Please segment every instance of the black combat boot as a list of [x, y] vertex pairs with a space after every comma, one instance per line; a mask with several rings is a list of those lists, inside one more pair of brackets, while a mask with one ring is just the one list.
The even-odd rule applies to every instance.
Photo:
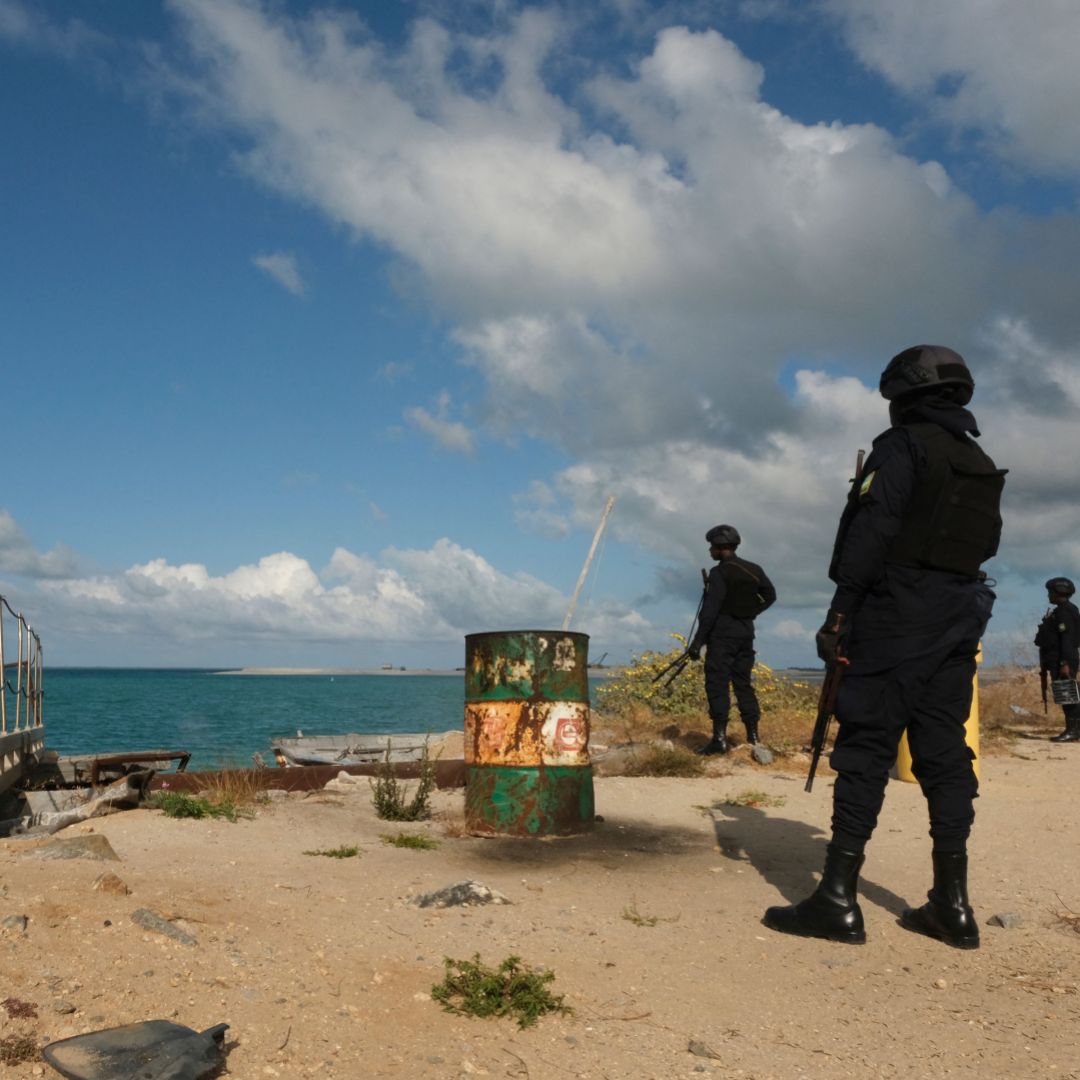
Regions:
[[729, 748], [726, 735], [727, 721], [720, 724], [715, 724], [712, 739], [696, 751], [697, 755], [707, 756], [728, 754]]
[[1050, 742], [1061, 743], [1080, 741], [1080, 708], [1074, 708], [1065, 717], [1066, 725], [1065, 730], [1061, 733], [1055, 736], [1051, 737]]
[[864, 861], [864, 855], [844, 850], [833, 844], [828, 844], [822, 880], [813, 894], [804, 900], [792, 906], [768, 907], [763, 919], [765, 925], [780, 932], [855, 944], [865, 943], [866, 938], [861, 910], [857, 902], [856, 890], [859, 872]]
[[748, 744], [755, 745], [759, 743], [758, 720], [754, 720], [744, 721], [746, 733], [746, 740]]
[[963, 853], [940, 852], [934, 851], [932, 855], [934, 882], [928, 894], [928, 903], [919, 908], [905, 908], [900, 920], [904, 927], [943, 941], [957, 948], [968, 949], [978, 948], [980, 943], [979, 932], [967, 895], [967, 855]]

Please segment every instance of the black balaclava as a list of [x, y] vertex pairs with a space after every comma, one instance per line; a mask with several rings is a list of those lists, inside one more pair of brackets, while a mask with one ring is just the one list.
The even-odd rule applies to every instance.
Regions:
[[933, 423], [958, 436], [969, 434], [978, 437], [980, 433], [974, 415], [954, 400], [950, 386], [912, 395], [890, 402], [889, 413], [892, 426], [925, 422]]

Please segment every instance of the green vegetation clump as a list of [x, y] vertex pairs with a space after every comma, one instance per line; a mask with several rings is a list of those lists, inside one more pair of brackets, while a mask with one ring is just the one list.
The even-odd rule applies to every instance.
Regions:
[[235, 823], [241, 818], [250, 818], [254, 816], [254, 811], [247, 807], [238, 806], [231, 798], [213, 802], [204, 796], [197, 796], [182, 792], [158, 791], [149, 801], [152, 808], [160, 809], [167, 817], [200, 819], [207, 818], [220, 818]]
[[624, 775], [631, 776], [676, 777], [696, 777], [704, 775], [705, 759], [682, 747], [649, 746], [625, 767]]
[[[707, 714], [708, 706], [700, 665], [690, 663], [674, 681], [667, 683], [666, 676], [656, 683], [655, 677], [681, 655], [686, 646], [686, 638], [674, 632], [671, 636], [679, 645], [667, 652], [647, 651], [639, 656], [618, 676], [608, 680], [597, 689], [598, 704], [603, 710], [616, 712], [634, 705], [647, 705], [656, 713], [667, 715]], [[753, 680], [762, 711], [766, 713], [790, 709], [812, 713], [816, 705], [816, 690], [811, 686], [776, 675], [767, 665], [757, 662], [753, 669]]]
[[304, 850], [303, 854], [309, 856], [321, 856], [339, 859], [343, 859], [357, 857], [360, 853], [360, 847], [353, 845], [343, 845], [335, 848], [327, 849]]
[[380, 837], [383, 843], [394, 847], [418, 850], [432, 850], [439, 847], [439, 842], [435, 839], [423, 834], [416, 834], [399, 833], [395, 834], [381, 834]]
[[420, 764], [419, 778], [413, 796], [409, 798], [408, 785], [397, 779], [394, 764], [391, 760], [391, 747], [389, 741], [383, 760], [379, 765], [376, 775], [371, 782], [374, 809], [379, 819], [393, 821], [415, 821], [430, 818], [430, 798], [435, 785], [435, 772], [434, 765], [429, 756], [427, 741], [425, 741]]
[[637, 908], [636, 900], [632, 900], [630, 904], [623, 910], [621, 917], [637, 926], [646, 927], [653, 927], [662, 922], [678, 922], [678, 916], [664, 918], [659, 916], [642, 914]]
[[531, 970], [523, 965], [519, 957], [511, 955], [496, 968], [485, 967], [477, 953], [471, 961], [445, 958], [445, 979], [432, 987], [432, 996], [448, 1012], [479, 1017], [512, 1016], [522, 1029], [535, 1024], [539, 1017], [547, 1013], [571, 1014], [573, 1010], [564, 1003], [563, 995], [553, 995], [547, 987], [554, 979], [554, 972]]
[[763, 792], [755, 790], [747, 790], [719, 801], [714, 805], [745, 806], [756, 808], [765, 807], [783, 807], [787, 801], [785, 796], [771, 796]]
[[0, 1063], [7, 1065], [17, 1065], [37, 1059], [39, 1055], [37, 1044], [32, 1037], [25, 1035], [10, 1035], [0, 1039]]

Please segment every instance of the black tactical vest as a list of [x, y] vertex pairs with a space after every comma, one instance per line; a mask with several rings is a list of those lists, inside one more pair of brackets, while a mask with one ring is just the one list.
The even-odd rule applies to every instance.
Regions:
[[920, 474], [899, 535], [893, 540], [886, 555], [886, 561], [973, 576], [978, 573], [981, 563], [993, 554], [993, 544], [1001, 528], [1000, 501], [1006, 470], [1000, 470], [973, 440], [954, 436], [935, 423], [903, 425], [926, 450], [926, 463]]
[[732, 557], [721, 562], [720, 566], [726, 587], [726, 592], [720, 608], [720, 614], [743, 618], [754, 618], [761, 608], [762, 602], [758, 594], [763, 574], [762, 567], [737, 557]]

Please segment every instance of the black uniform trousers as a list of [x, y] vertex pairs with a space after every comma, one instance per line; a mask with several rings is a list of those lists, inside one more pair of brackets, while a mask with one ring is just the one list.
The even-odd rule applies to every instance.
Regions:
[[760, 717], [760, 708], [751, 680], [755, 654], [753, 637], [716, 637], [709, 640], [704, 665], [705, 686], [714, 735], [722, 734], [728, 721], [730, 705], [730, 692], [732, 688], [743, 724], [756, 723]]
[[1067, 729], [1073, 726], [1080, 725], [1080, 704], [1075, 704], [1071, 705], [1062, 705], [1064, 720]]
[[[970, 710], [978, 649], [994, 596], [985, 586], [967, 584], [968, 602], [960, 602], [959, 589], [945, 589], [944, 604], [950, 619], [933, 627], [904, 625], [904, 604], [871, 604], [869, 635], [859, 638], [857, 617], [848, 652], [851, 661], [842, 678], [836, 704], [839, 729], [829, 762], [838, 774], [834, 788], [833, 841], [846, 850], [861, 852], [876, 826], [891, 768], [895, 764], [900, 737], [907, 731], [914, 773], [927, 800], [934, 850], [963, 853], [973, 821], [978, 784], [972, 764], [974, 755], [966, 744], [964, 726]], [[886, 635], [881, 616], [894, 619]]]

